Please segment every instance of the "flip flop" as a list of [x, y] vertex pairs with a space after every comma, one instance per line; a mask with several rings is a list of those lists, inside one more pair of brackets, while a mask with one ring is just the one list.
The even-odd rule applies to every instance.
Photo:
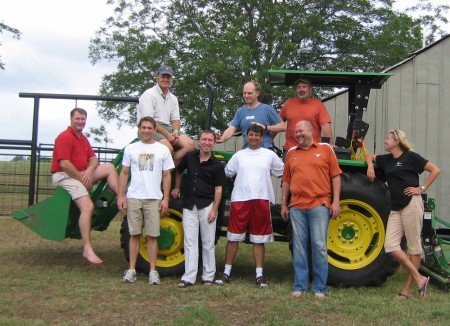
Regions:
[[396, 296], [396, 299], [400, 299], [401, 300], [406, 299], [410, 299], [411, 297], [411, 295], [407, 295], [401, 292]]
[[192, 286], [195, 284], [182, 280], [178, 283], [178, 288], [186, 288], [190, 286]]
[[426, 294], [426, 289], [430, 279], [430, 277], [427, 277], [427, 279], [425, 283], [422, 287], [418, 289], [420, 299], [424, 299]]

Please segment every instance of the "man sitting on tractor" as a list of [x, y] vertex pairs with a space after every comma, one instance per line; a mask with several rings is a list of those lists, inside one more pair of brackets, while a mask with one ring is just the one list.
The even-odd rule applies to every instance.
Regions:
[[106, 178], [110, 189], [117, 194], [118, 188], [118, 175], [114, 165], [110, 163], [100, 164], [88, 140], [82, 132], [86, 124], [87, 112], [83, 109], [79, 108], [75, 108], [70, 113], [71, 121], [71, 125], [56, 138], [54, 147], [51, 171], [52, 175], [52, 181], [55, 185], [63, 187], [71, 196], [72, 199], [80, 211], [79, 226], [84, 245], [83, 256], [89, 263], [96, 264], [100, 264], [103, 262], [95, 253], [92, 247], [90, 234], [91, 228], [91, 221], [94, 205], [88, 193], [98, 181]]

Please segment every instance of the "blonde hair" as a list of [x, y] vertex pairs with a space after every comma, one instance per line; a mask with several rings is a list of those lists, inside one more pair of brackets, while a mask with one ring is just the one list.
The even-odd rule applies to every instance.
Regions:
[[389, 133], [393, 135], [394, 140], [399, 141], [399, 145], [402, 150], [405, 151], [409, 151], [413, 149], [413, 148], [412, 144], [409, 143], [406, 137], [406, 135], [404, 131], [395, 129], [397, 130], [390, 130]]

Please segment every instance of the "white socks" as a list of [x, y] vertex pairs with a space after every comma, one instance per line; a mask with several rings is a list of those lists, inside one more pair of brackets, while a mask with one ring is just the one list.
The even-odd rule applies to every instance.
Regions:
[[263, 276], [263, 268], [256, 268], [256, 278], [261, 277], [259, 276]]
[[228, 275], [229, 277], [231, 274], [232, 265], [229, 265], [225, 264], [224, 273]]

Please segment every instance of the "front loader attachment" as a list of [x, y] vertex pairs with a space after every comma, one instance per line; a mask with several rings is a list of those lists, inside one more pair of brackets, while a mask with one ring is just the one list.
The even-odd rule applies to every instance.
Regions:
[[[18, 210], [11, 213], [12, 216], [30, 229], [44, 238], [56, 241], [62, 241], [66, 238], [82, 239], [78, 224], [80, 212], [67, 191], [61, 187], [56, 187], [54, 194], [48, 198], [40, 202], [22, 210]], [[94, 210], [92, 215], [91, 230], [103, 231], [107, 229], [112, 219], [116, 216], [118, 212], [116, 195], [109, 189], [106, 180], [101, 180], [89, 193], [91, 199], [94, 204]], [[120, 173], [123, 154], [122, 149], [112, 163], [116, 168], [117, 172]]]
[[65, 240], [67, 223], [71, 204], [71, 196], [61, 187], [57, 187], [54, 194], [50, 197], [40, 202], [25, 209], [12, 212], [11, 215], [23, 224], [41, 236], [50, 240], [61, 241]]
[[[23, 224], [44, 238], [57, 241], [62, 241], [66, 238], [82, 239], [78, 224], [80, 212], [67, 191], [61, 187], [56, 187], [54, 195], [40, 202], [25, 209], [12, 212], [11, 216], [15, 218]], [[109, 190], [106, 181], [102, 180], [89, 194], [94, 204], [94, 211], [92, 217], [91, 226], [92, 230], [102, 231], [106, 230], [112, 220], [118, 212], [116, 196], [113, 192]]]

